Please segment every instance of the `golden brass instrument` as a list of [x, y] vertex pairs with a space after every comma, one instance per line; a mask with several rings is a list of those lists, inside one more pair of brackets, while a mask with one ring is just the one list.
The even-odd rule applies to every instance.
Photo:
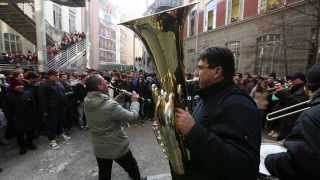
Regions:
[[185, 107], [185, 100], [187, 100], [185, 74], [183, 60], [183, 51], [182, 47], [183, 43], [182, 39], [184, 22], [189, 12], [196, 3], [195, 3], [175, 8], [144, 17], [134, 20], [122, 23], [120, 23], [133, 31], [139, 36], [155, 63], [159, 77], [161, 78], [161, 89], [153, 85], [152, 87], [154, 100], [156, 105], [155, 110], [155, 122], [153, 128], [155, 134], [158, 142], [163, 147], [171, 165], [173, 172], [179, 175], [183, 175], [185, 172], [185, 164], [189, 157], [188, 152], [183, 143], [183, 137], [176, 131], [175, 124], [175, 107]]

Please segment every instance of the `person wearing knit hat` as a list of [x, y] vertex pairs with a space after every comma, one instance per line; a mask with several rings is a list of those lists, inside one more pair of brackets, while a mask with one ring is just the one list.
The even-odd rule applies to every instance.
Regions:
[[72, 138], [65, 134], [64, 130], [65, 114], [66, 100], [65, 89], [59, 80], [59, 73], [54, 70], [48, 70], [48, 78], [43, 84], [43, 88], [41, 94], [41, 98], [39, 98], [39, 101], [42, 113], [42, 117], [46, 120], [47, 130], [47, 134], [49, 142], [49, 147], [53, 149], [59, 149], [59, 146], [56, 140], [59, 136], [65, 140], [69, 140]]
[[312, 68], [308, 71], [307, 78], [307, 83], [306, 85], [309, 90], [313, 92], [314, 92], [318, 89], [320, 88], [320, 64], [316, 64], [311, 67]]
[[20, 149], [20, 154], [22, 155], [26, 153], [28, 149], [33, 150], [37, 148], [33, 143], [34, 123], [34, 115], [35, 109], [33, 96], [25, 92], [25, 85], [23, 81], [16, 78], [11, 81], [10, 86], [11, 89], [5, 98], [4, 112], [8, 120], [11, 124], [14, 132], [17, 138], [18, 145]]
[[[308, 96], [305, 91], [304, 89], [306, 81], [306, 79], [305, 74], [300, 72], [296, 72], [288, 78], [290, 84], [291, 81], [291, 86], [290, 88], [286, 88], [280, 85], [281, 86], [276, 86], [276, 93], [273, 95], [278, 99], [278, 103], [274, 106], [273, 111], [285, 108], [296, 104], [308, 100]], [[293, 115], [292, 115], [281, 118], [279, 121], [274, 121], [278, 124], [276, 130], [277, 128], [277, 133], [272, 134], [272, 137], [276, 137], [278, 141], [280, 141], [286, 138], [292, 129], [294, 125], [300, 114], [298, 113]]]
[[310, 97], [309, 109], [306, 110], [300, 115], [288, 137], [284, 142], [284, 147], [288, 149], [286, 152], [271, 154], [267, 156], [264, 162], [266, 167], [272, 176], [276, 176], [280, 179], [320, 179], [320, 173], [319, 169], [320, 159], [320, 93], [320, 64], [314, 64], [309, 70], [306, 77], [306, 89]]

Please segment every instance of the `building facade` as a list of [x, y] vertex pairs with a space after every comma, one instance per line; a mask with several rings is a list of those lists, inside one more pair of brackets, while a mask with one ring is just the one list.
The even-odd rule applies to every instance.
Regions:
[[0, 53], [21, 53], [26, 54], [28, 51], [35, 52], [35, 46], [29, 41], [22, 36], [9, 26], [7, 24], [0, 20]]
[[85, 31], [83, 27], [84, 23], [83, 19], [84, 17], [82, 11], [84, 10], [83, 8], [79, 8], [69, 7], [57, 4], [51, 1], [44, 1], [44, 15], [47, 32], [51, 35], [53, 39], [57, 41], [62, 39], [60, 39], [64, 32], [70, 33], [77, 32], [83, 32]]
[[122, 64], [129, 65], [133, 65], [134, 61], [135, 51], [139, 46], [135, 49], [136, 45], [134, 44], [135, 42], [135, 36], [133, 32], [127, 28], [123, 26], [120, 26], [120, 63]]
[[[314, 12], [314, 8], [304, 1], [298, 0], [201, 0], [199, 4], [192, 9], [186, 21], [184, 32], [184, 46], [185, 62], [188, 72], [193, 72], [196, 66], [198, 54], [204, 49], [211, 46], [221, 46], [230, 48], [234, 54], [236, 69], [239, 72], [247, 72], [265, 75], [274, 72], [281, 76], [297, 72], [305, 72], [309, 64], [312, 64], [312, 47], [315, 42], [313, 41], [316, 25], [314, 17], [307, 14]], [[186, 4], [193, 2], [189, 0], [184, 2]]]
[[120, 58], [119, 49], [119, 44], [116, 42], [119, 42], [120, 38], [119, 30], [116, 24], [119, 22], [119, 17], [113, 6], [106, 0], [91, 0], [90, 3], [90, 36], [91, 46], [90, 50], [91, 54], [90, 59], [90, 68], [98, 69], [101, 64], [115, 63], [120, 62]]

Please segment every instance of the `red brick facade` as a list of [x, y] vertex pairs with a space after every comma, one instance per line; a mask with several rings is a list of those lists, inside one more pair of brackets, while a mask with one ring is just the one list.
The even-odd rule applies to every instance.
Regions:
[[202, 10], [200, 10], [198, 16], [199, 21], [198, 22], [198, 32], [203, 32], [204, 26], [204, 11]]
[[[217, 3], [216, 22], [216, 28], [225, 26], [226, 12], [227, 4], [227, 0], [217, 0], [218, 4]], [[258, 15], [258, 4], [259, 0], [244, 0], [243, 19], [253, 17]], [[206, 15], [204, 14], [205, 10], [206, 7], [203, 7], [199, 6], [198, 15], [198, 33], [200, 33], [206, 31], [204, 25], [204, 19]], [[286, 0], [287, 4], [291, 4], [303, 0]], [[185, 27], [184, 30], [184, 38], [188, 37], [187, 31], [187, 27]], [[195, 1], [193, 0], [189, 0], [190, 3]], [[186, 26], [190, 24], [186, 23]]]
[[226, 0], [222, 0], [218, 3], [217, 8], [216, 27], [220, 27], [225, 25], [226, 9]]
[[258, 14], [258, 0], [245, 0], [244, 5], [244, 18], [255, 16]]

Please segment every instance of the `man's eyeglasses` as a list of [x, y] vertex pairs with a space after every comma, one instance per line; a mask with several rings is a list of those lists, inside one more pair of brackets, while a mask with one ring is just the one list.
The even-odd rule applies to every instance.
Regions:
[[199, 70], [206, 69], [210, 68], [209, 65], [198, 65], [197, 67]]

